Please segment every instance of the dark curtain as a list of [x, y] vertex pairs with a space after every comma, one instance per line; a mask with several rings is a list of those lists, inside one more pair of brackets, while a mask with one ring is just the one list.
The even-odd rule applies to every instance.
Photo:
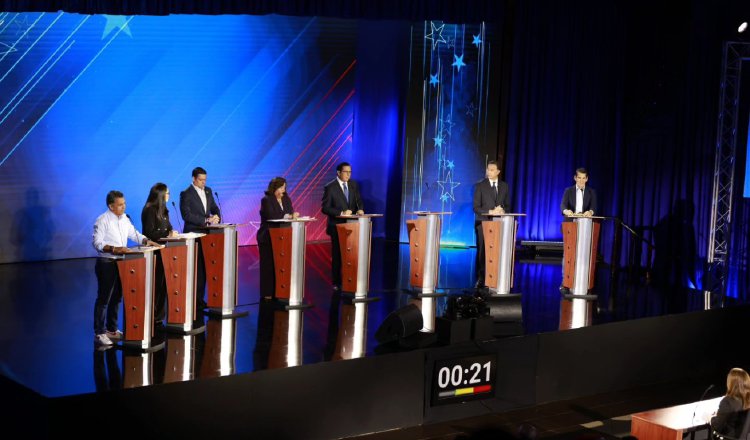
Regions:
[[[518, 3], [515, 22], [514, 53], [511, 87], [508, 150], [506, 163], [507, 179], [518, 202], [518, 210], [529, 215], [519, 224], [520, 239], [561, 240], [559, 203], [564, 188], [573, 184], [574, 169], [580, 165], [589, 169], [589, 185], [598, 191], [600, 215], [619, 217], [657, 246], [654, 265], [658, 280], [685, 287], [698, 286], [706, 254], [710, 221], [712, 180], [722, 38], [731, 27], [731, 2], [708, 5], [703, 2], [687, 2], [679, 7], [643, 2], [559, 2], [548, 0]], [[600, 249], [606, 260], [610, 262], [614, 229], [612, 221], [605, 221]], [[621, 255], [616, 255], [614, 264], [620, 264], [628, 247], [627, 235]], [[638, 259], [645, 264], [645, 251]]]

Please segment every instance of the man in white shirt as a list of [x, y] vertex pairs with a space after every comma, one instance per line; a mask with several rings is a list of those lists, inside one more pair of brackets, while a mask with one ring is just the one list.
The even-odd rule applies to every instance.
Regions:
[[97, 218], [94, 225], [92, 244], [100, 256], [96, 262], [95, 268], [98, 284], [98, 291], [94, 309], [94, 320], [95, 344], [102, 346], [112, 346], [112, 339], [121, 339], [122, 333], [117, 327], [119, 306], [122, 298], [122, 293], [118, 270], [115, 260], [104, 258], [100, 258], [104, 254], [124, 254], [129, 252], [127, 245], [128, 239], [139, 244], [153, 246], [161, 246], [151, 241], [136, 230], [129, 218], [125, 213], [126, 203], [122, 192], [114, 190], [108, 193], [106, 199], [108, 210]]

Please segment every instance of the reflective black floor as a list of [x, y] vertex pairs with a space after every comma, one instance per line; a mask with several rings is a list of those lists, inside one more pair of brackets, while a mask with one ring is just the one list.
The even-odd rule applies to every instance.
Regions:
[[[305, 299], [315, 306], [304, 311], [286, 311], [260, 299], [258, 293], [258, 253], [256, 247], [241, 247], [239, 253], [239, 310], [249, 311], [248, 317], [225, 320], [207, 320], [206, 332], [195, 336], [161, 335], [167, 342], [165, 349], [151, 353], [131, 353], [116, 349], [98, 351], [93, 343], [92, 316], [96, 290], [93, 259], [84, 259], [0, 265], [0, 373], [48, 397], [52, 397], [196, 379], [374, 355], [376, 349], [375, 332], [388, 314], [415, 299], [408, 292], [408, 245], [374, 240], [371, 270], [371, 295], [381, 299], [375, 302], [356, 304], [331, 291], [329, 278], [330, 244], [308, 244]], [[658, 288], [648, 284], [642, 276], [628, 277], [625, 272], [613, 272], [605, 264], [598, 268], [595, 301], [567, 300], [558, 291], [561, 275], [560, 259], [518, 259], [513, 292], [522, 292], [523, 326], [526, 333], [558, 331], [588, 325], [704, 309], [704, 298], [701, 292], [683, 288]], [[441, 249], [439, 286], [449, 295], [472, 294], [475, 249]], [[437, 299], [437, 317], [445, 312], [447, 297]]]

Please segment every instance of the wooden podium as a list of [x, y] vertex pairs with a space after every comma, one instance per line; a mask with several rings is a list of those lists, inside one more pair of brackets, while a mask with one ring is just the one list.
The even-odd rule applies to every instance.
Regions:
[[201, 233], [186, 233], [173, 237], [167, 237], [159, 240], [166, 245], [160, 252], [166, 278], [167, 304], [168, 302], [166, 330], [184, 334], [194, 334], [206, 330], [204, 325], [195, 326], [196, 314], [197, 245], [195, 240], [206, 235]]
[[303, 303], [305, 274], [306, 234], [306, 224], [317, 219], [305, 217], [294, 219], [286, 219], [268, 220], [274, 262], [275, 284], [275, 299], [288, 302], [287, 309], [296, 309], [310, 307]]
[[124, 348], [146, 351], [155, 351], [164, 347], [164, 343], [153, 344], [152, 340], [154, 333], [154, 277], [155, 265], [154, 252], [158, 247], [136, 247], [130, 249], [129, 253], [122, 255], [102, 254], [101, 257], [116, 260], [122, 290], [124, 314], [123, 338], [120, 345]]
[[506, 213], [507, 214], [487, 215], [493, 220], [482, 222], [485, 252], [485, 284], [493, 295], [508, 295], [513, 285], [513, 277], [516, 235], [518, 224], [517, 218], [526, 214]]
[[[339, 240], [342, 265], [342, 292], [354, 295], [354, 302], [368, 301], [371, 250], [372, 218], [377, 217], [382, 217], [382, 214], [364, 214], [360, 215], [339, 216], [336, 218], [345, 219], [346, 223], [336, 225]], [[373, 300], [378, 298], [369, 298]]]
[[206, 235], [200, 238], [205, 265], [207, 292], [207, 300], [208, 314], [213, 317], [226, 318], [245, 316], [249, 312], [236, 312], [237, 298], [237, 233], [235, 224], [218, 224], [216, 225], [209, 225], [203, 228]]
[[670, 407], [633, 414], [631, 420], [631, 434], [639, 439], [660, 440], [682, 440], [686, 433], [703, 428], [710, 430], [706, 416], [717, 411], [722, 396], [717, 398]]
[[571, 290], [573, 295], [587, 295], [589, 289], [594, 288], [596, 259], [600, 227], [599, 220], [604, 217], [589, 217], [577, 216], [570, 222], [563, 222], [562, 226], [564, 249], [563, 259], [564, 263], [563, 286]]
[[437, 285], [439, 266], [439, 256], [441, 229], [441, 215], [451, 215], [451, 212], [439, 212], [418, 211], [410, 213], [418, 216], [417, 220], [407, 220], [407, 229], [409, 237], [410, 261], [410, 285], [418, 291], [418, 296], [422, 298], [423, 332], [435, 332], [436, 303], [435, 298], [444, 294], [436, 294], [435, 290]]

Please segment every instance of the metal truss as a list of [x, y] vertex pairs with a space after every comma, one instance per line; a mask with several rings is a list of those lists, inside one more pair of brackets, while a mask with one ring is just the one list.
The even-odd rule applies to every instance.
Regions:
[[710, 230], [707, 256], [708, 274], [705, 278], [704, 289], [720, 296], [722, 303], [726, 292], [729, 261], [729, 248], [731, 237], [732, 204], [735, 166], [742, 61], [750, 59], [750, 43], [742, 42], [725, 42], [720, 86], [719, 109], [717, 130]]

